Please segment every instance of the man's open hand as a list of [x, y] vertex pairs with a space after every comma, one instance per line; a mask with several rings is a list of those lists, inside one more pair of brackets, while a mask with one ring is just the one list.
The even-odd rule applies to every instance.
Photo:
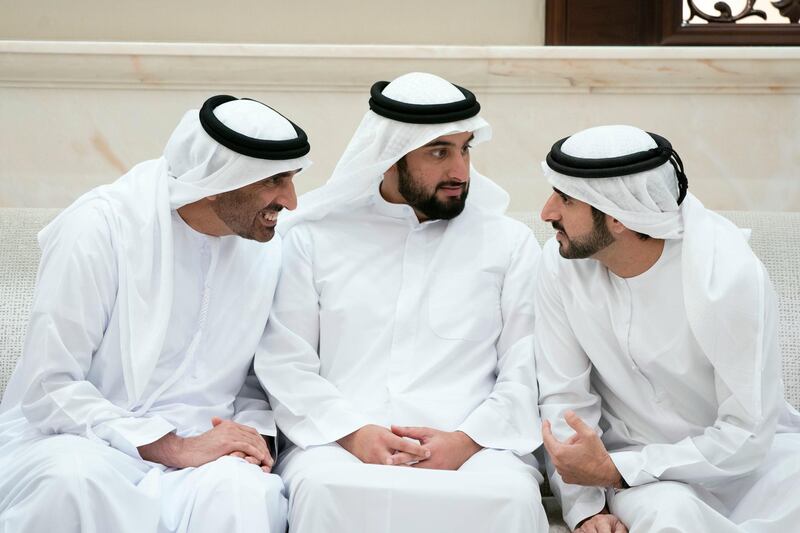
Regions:
[[605, 487], [609, 486], [620, 487], [621, 476], [601, 440], [594, 430], [587, 425], [573, 411], [566, 411], [564, 418], [567, 423], [576, 433], [564, 442], [559, 441], [552, 433], [550, 422], [545, 420], [542, 427], [543, 441], [546, 449], [556, 469], [566, 483], [588, 486], [594, 486]]
[[[415, 463], [412, 467], [446, 470], [456, 470], [473, 455], [483, 449], [462, 431], [448, 432], [425, 427], [408, 427], [392, 426], [392, 432], [398, 436], [416, 439], [424, 446], [430, 450], [430, 457]], [[399, 457], [398, 460], [406, 461], [407, 457]]]
[[375, 425], [366, 425], [337, 441], [342, 447], [365, 463], [389, 465], [399, 465], [421, 460], [431, 456], [428, 448], [410, 440], [402, 438], [383, 427]]

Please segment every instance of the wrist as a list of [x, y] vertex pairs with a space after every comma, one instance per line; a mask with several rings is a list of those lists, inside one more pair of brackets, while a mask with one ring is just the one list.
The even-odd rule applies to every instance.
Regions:
[[460, 430], [458, 430], [453, 433], [460, 439], [460, 441], [465, 448], [471, 451], [472, 454], [476, 453], [482, 449], [482, 446], [478, 444], [467, 434]]
[[625, 489], [630, 488], [628, 484], [624, 478], [618, 470], [614, 468], [610, 478], [611, 482], [607, 485], [616, 489]]
[[147, 461], [159, 463], [165, 466], [182, 468], [186, 466], [183, 462], [183, 443], [184, 439], [178, 436], [174, 433], [168, 433], [155, 441], [137, 448], [141, 458]]
[[336, 441], [340, 446], [348, 451], [351, 451], [350, 448], [359, 432], [368, 426], [365, 425], [343, 436], [336, 440]]
[[185, 452], [189, 439], [180, 437], [172, 433], [172, 437], [167, 444], [167, 454], [171, 463], [169, 466], [173, 466], [177, 468], [183, 468], [191, 466], [185, 459]]

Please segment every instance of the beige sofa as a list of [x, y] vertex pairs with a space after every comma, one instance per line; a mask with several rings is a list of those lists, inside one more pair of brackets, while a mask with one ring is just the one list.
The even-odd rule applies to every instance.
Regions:
[[[752, 229], [751, 246], [766, 266], [779, 297], [780, 313], [780, 337], [784, 360], [785, 397], [796, 407], [800, 407], [800, 213], [726, 212], [722, 213], [740, 226]], [[0, 208], [0, 392], [1, 394], [21, 352], [35, 281], [39, 253], [35, 234], [59, 211], [51, 209], [19, 208]], [[511, 215], [529, 225], [542, 243], [553, 234], [550, 227], [541, 222], [536, 213], [515, 213]], [[568, 531], [561, 520], [557, 504], [552, 497], [544, 497], [544, 504], [551, 518], [551, 533]]]

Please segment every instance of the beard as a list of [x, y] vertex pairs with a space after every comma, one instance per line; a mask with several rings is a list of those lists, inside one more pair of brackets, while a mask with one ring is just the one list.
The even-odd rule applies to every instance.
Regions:
[[[405, 161], [401, 159], [398, 163], [398, 191], [409, 205], [430, 220], [442, 219], [447, 220], [454, 218], [463, 211], [469, 190], [469, 182], [462, 182], [453, 180], [441, 182], [431, 191], [426, 190], [420, 179], [412, 175], [408, 170]], [[441, 201], [436, 195], [437, 191], [446, 186], [462, 186], [462, 193], [454, 197], [448, 197]]]
[[605, 214], [599, 211], [592, 211], [593, 227], [591, 232], [585, 235], [577, 237], [573, 239], [568, 236], [559, 222], [552, 222], [553, 228], [561, 231], [566, 239], [566, 243], [563, 241], [559, 242], [559, 252], [562, 257], [566, 259], [583, 259], [591, 257], [614, 242], [614, 237], [608, 229], [605, 223]]
[[233, 233], [243, 238], [260, 242], [267, 242], [274, 237], [275, 231], [273, 227], [266, 226], [261, 222], [264, 214], [271, 212], [278, 212], [284, 208], [280, 205], [274, 204], [262, 208], [258, 200], [242, 191], [235, 190], [218, 195], [217, 200], [211, 204], [215, 213]]

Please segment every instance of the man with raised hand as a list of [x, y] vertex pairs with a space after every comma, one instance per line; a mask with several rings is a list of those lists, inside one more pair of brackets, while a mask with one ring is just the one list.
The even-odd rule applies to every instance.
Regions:
[[580, 532], [669, 532], [759, 533], [793, 530], [800, 521], [800, 416], [784, 401], [778, 340], [776, 298], [765, 269], [749, 247], [744, 233], [728, 220], [707, 209], [690, 193], [681, 158], [665, 138], [630, 126], [603, 126], [585, 130], [555, 143], [542, 167], [554, 191], [540, 213], [558, 232], [544, 247], [536, 284], [536, 355], [544, 442], [550, 458], [550, 485], [560, 499], [567, 524]]

